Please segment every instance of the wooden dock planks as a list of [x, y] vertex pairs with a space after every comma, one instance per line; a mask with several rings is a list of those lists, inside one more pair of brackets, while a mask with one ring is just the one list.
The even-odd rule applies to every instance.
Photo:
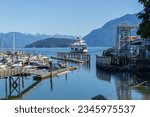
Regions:
[[10, 69], [0, 70], [0, 78], [7, 78], [7, 77], [19, 75], [23, 73], [23, 68], [21, 66], [20, 68], [16, 68]]
[[69, 67], [65, 68], [57, 70], [50, 72], [37, 72], [39, 73], [35, 76], [34, 77], [35, 80], [40, 79], [45, 79], [51, 77], [52, 77], [65, 73], [67, 73], [73, 70], [77, 69], [77, 67]]

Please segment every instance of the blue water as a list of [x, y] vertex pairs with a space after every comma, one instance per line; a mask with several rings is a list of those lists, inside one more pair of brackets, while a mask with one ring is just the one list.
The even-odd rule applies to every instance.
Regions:
[[[15, 89], [10, 95], [9, 81], [9, 79], [7, 79], [7, 87], [8, 85], [7, 92], [6, 91], [6, 79], [0, 79], [0, 98], [2, 99], [6, 99], [6, 93], [11, 96], [10, 97], [10, 99], [14, 99], [33, 100], [58, 100], [56, 99], [63, 100], [89, 100], [93, 97], [97, 95], [102, 95], [108, 99], [114, 100], [121, 99], [129, 100], [134, 99], [138, 100], [145, 99], [150, 99], [150, 95], [149, 82], [147, 84], [144, 88], [129, 88], [128, 85], [138, 79], [138, 80], [142, 81], [144, 79], [140, 79], [128, 73], [112, 73], [104, 71], [101, 70], [96, 67], [96, 59], [95, 55], [98, 54], [102, 54], [102, 51], [106, 48], [102, 48], [99, 47], [95, 48], [89, 48], [89, 49], [91, 56], [91, 63], [89, 64], [70, 64], [78, 67], [78, 69], [67, 74], [64, 74], [60, 76], [55, 77], [51, 79], [49, 78], [44, 80], [40, 82], [35, 86], [34, 86], [25, 93], [17, 97], [18, 93]], [[69, 48], [41, 48], [39, 49], [35, 48], [33, 49], [23, 49], [26, 51], [32, 53], [41, 54], [49, 57], [54, 55], [58, 52], [62, 52], [69, 51]], [[22, 91], [30, 86], [34, 83], [36, 83], [36, 81], [34, 81], [32, 76], [30, 76], [26, 77], [20, 78], [20, 90]], [[16, 79], [18, 78], [13, 78]], [[150, 79], [145, 79], [148, 80]]]

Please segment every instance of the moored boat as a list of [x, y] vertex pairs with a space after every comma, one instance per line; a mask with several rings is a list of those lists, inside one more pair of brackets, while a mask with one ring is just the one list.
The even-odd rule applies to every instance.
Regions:
[[71, 52], [78, 53], [87, 53], [88, 52], [87, 45], [83, 39], [79, 37], [77, 37], [71, 45]]

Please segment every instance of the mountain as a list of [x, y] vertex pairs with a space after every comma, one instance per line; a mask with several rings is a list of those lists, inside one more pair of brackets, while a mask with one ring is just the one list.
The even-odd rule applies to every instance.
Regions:
[[[113, 46], [115, 43], [116, 33], [117, 25], [119, 25], [123, 23], [125, 23], [129, 25], [137, 25], [141, 22], [140, 21], [137, 17], [136, 14], [129, 14], [125, 15], [121, 17], [110, 21], [106, 23], [103, 27], [96, 29], [92, 31], [83, 38], [86, 42], [88, 46]], [[136, 32], [136, 30], [134, 30], [131, 32], [135, 34]]]
[[[39, 34], [40, 33], [35, 34], [25, 33], [15, 32], [15, 47], [17, 48], [21, 48], [25, 47], [25, 46], [37, 41], [52, 37], [55, 38], [59, 38], [57, 37], [62, 38], [67, 38], [71, 39], [69, 38], [73, 39], [74, 37], [75, 36], [67, 35], [63, 35], [57, 34], [53, 35]], [[13, 42], [13, 32], [9, 32], [7, 33], [0, 33], [0, 47], [3, 48], [12, 48]]]
[[[15, 47], [18, 48], [22, 48], [26, 45], [34, 42], [38, 40], [45, 39], [43, 38], [47, 38], [50, 36], [46, 35], [41, 35], [43, 34], [39, 35], [35, 34], [35, 35], [27, 33], [25, 33], [15, 32]], [[0, 33], [0, 46], [3, 48], [12, 48], [13, 42], [13, 32], [9, 32], [7, 33]]]
[[50, 38], [62, 38], [71, 39], [75, 39], [75, 36], [70, 35], [66, 35], [54, 34], [56, 35], [51, 35]]
[[69, 47], [70, 45], [73, 41], [72, 39], [60, 38], [47, 38], [49, 39], [45, 39], [43, 40], [37, 41], [31, 44], [24, 46], [27, 48], [35, 48], [33, 47], [38, 48], [43, 48], [44, 46], [44, 48], [59, 47]]
[[[137, 25], [141, 22], [140, 21], [137, 17], [136, 14], [128, 14], [121, 17], [110, 21], [106, 23], [103, 27], [96, 29], [92, 31], [84, 37], [83, 38], [89, 46], [113, 46], [115, 42], [116, 35], [116, 31], [117, 25], [119, 25], [123, 23], [127, 23], [129, 25]], [[15, 32], [15, 38], [16, 36], [15, 43], [15, 47], [17, 48], [21, 48], [25, 47], [25, 46], [35, 42], [41, 40], [48, 38], [66, 38], [73, 39], [76, 37], [69, 35], [63, 35], [57, 34], [53, 35], [39, 34], [40, 33], [35, 34], [25, 33]], [[11, 32], [7, 32], [9, 33], [0, 33], [0, 47], [3, 48], [12, 48], [12, 37], [13, 33]], [[133, 33], [137, 32], [135, 31], [137, 30], [133, 30]]]

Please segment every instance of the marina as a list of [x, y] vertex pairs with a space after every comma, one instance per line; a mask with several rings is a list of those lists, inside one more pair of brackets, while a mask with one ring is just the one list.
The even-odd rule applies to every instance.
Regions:
[[[125, 99], [125, 100], [140, 99], [150, 99], [150, 85], [149, 72], [150, 68], [149, 51], [147, 47], [149, 47], [149, 40], [143, 40], [136, 36], [132, 36], [130, 32], [132, 28], [137, 28], [137, 26], [130, 26], [126, 24], [122, 24], [117, 27], [117, 31], [116, 46], [108, 48], [102, 47], [88, 48], [86, 44], [82, 38], [77, 37], [74, 41], [70, 46], [70, 48], [45, 48], [35, 49], [34, 52], [28, 48], [21, 50], [17, 50], [13, 45], [13, 51], [8, 50], [0, 52], [0, 91], [3, 92], [0, 96], [0, 99], [4, 100], [9, 99], [62, 99], [80, 99], [99, 100], [116, 99], [120, 100]], [[39, 91], [42, 93], [39, 95]]]
[[[137, 75], [138, 74], [132, 74], [125, 72], [116, 73], [107, 71], [107, 72], [103, 70], [98, 67], [96, 67], [96, 56], [94, 55], [101, 55], [103, 54], [103, 50], [107, 49], [98, 47], [96, 48], [89, 48], [90, 56], [91, 54], [91, 59], [90, 64], [88, 63], [81, 63], [67, 62], [68, 67], [69, 66], [74, 66], [78, 68], [78, 69], [71, 71], [68, 72], [68, 70], [59, 73], [51, 78], [51, 76], [48, 77], [43, 79], [34, 79], [33, 77], [37, 75], [38, 74], [45, 72], [47, 73], [47, 71], [43, 71], [42, 69], [36, 71], [34, 70], [31, 72], [36, 74], [36, 75], [22, 76], [14, 76], [0, 79], [0, 90], [2, 93], [0, 94], [0, 98], [3, 99], [18, 99], [29, 100], [42, 99], [40, 100], [46, 99], [55, 100], [59, 99], [72, 100], [72, 99], [87, 100], [95, 99], [96, 96], [101, 95], [107, 99], [115, 100], [122, 99], [150, 99], [150, 95], [148, 92], [150, 91], [149, 87], [150, 87], [149, 75], [146, 76], [141, 74]], [[58, 51], [62, 51], [67, 52], [71, 49], [67, 48], [52, 48], [50, 52], [48, 47], [44, 49], [40, 48], [42, 49], [37, 49], [36, 48], [35, 53], [43, 53], [43, 57], [44, 56], [50, 57], [56, 55]], [[24, 49], [25, 53], [27, 51], [32, 53], [31, 49]], [[145, 83], [139, 86], [137, 85], [141, 83], [143, 83], [144, 82]]]
[[21, 117], [28, 116], [47, 117], [51, 116], [80, 117], [95, 117], [109, 115], [113, 117], [117, 116], [121, 117], [149, 115], [150, 85], [150, 0], [93, 0], [73, 0], [40, 0], [36, 1], [26, 0], [0, 0], [1, 17], [0, 24], [0, 105], [1, 115], [5, 117]]

